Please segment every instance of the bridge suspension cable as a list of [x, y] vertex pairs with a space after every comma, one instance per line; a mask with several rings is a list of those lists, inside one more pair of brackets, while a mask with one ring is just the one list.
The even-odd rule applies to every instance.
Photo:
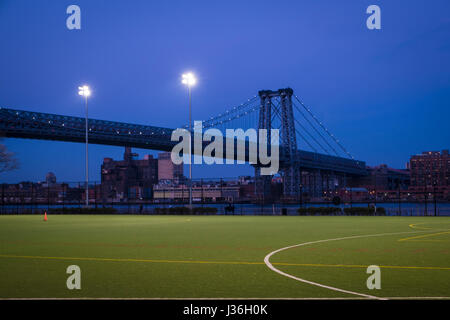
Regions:
[[[272, 117], [271, 122], [273, 126], [274, 122], [275, 124], [277, 119], [281, 119], [282, 118], [280, 112], [280, 106], [272, 101], [271, 100], [272, 107], [273, 105]], [[296, 134], [312, 149], [310, 150], [312, 150], [317, 153], [317, 148], [314, 147], [296, 127], [295, 129]], [[305, 132], [309, 135], [311, 139], [313, 139], [328, 155], [328, 151], [325, 149], [323, 147], [310, 133], [298, 120], [294, 118], [294, 119], [297, 123], [303, 130]], [[277, 129], [281, 129], [281, 123], [279, 123], [279, 128]]]
[[[247, 101], [224, 112], [207, 120], [203, 121], [203, 128], [209, 128], [213, 127], [217, 125], [222, 125], [229, 122], [240, 118], [246, 115], [251, 112], [256, 111], [259, 107], [252, 104], [257, 100], [257, 96], [247, 99]], [[189, 124], [182, 127], [185, 128], [189, 128]]]
[[[329, 137], [333, 139], [333, 140], [340, 148], [344, 153], [352, 159], [354, 159], [353, 155], [351, 155], [339, 141], [317, 118], [305, 104], [299, 99], [297, 95], [293, 95], [298, 102], [311, 116], [320, 127], [327, 133]], [[297, 109], [300, 109], [297, 107], [296, 105]]]
[[[298, 111], [309, 124], [313, 129], [322, 139], [328, 146], [338, 157], [339, 155], [338, 153], [323, 136], [317, 129], [304, 113], [298, 107], [294, 102], [293, 104]], [[325, 150], [327, 154], [328, 153], [329, 155], [329, 152]], [[323, 146], [322, 149], [324, 149]], [[297, 122], [298, 124], [298, 121]]]
[[[315, 141], [325, 153], [329, 154], [328, 150], [325, 149], [310, 132], [296, 119], [294, 119], [297, 124], [302, 128], [304, 132], [306, 132], [310, 138]], [[300, 133], [298, 129], [296, 127], [295, 131], [296, 129], [297, 134], [299, 134], [306, 143], [316, 152], [317, 152], [317, 149], [313, 147], [312, 146]]]
[[312, 145], [310, 143], [297, 129], [295, 129], [296, 133], [301, 137], [304, 142], [305, 140], [306, 145], [307, 143], [308, 145], [313, 151], [317, 153], [318, 152], [316, 148]]
[[[301, 130], [295, 129], [296, 134], [305, 142], [312, 151], [317, 152], [319, 149], [328, 155], [335, 154], [336, 156], [340, 156], [338, 149], [343, 151], [349, 158], [354, 159], [354, 158], [345, 148], [340, 142], [323, 124], [301, 100], [295, 95], [293, 95], [296, 101], [292, 103], [296, 109], [312, 129], [313, 133], [298, 119], [294, 117], [294, 120]], [[243, 118], [246, 123], [256, 119], [248, 119], [249, 114], [257, 114], [260, 109], [259, 103], [255, 104], [258, 100], [258, 96], [254, 96], [243, 103], [217, 115], [210, 118], [210, 119], [203, 121], [203, 128], [224, 127], [231, 122]], [[274, 103], [273, 116], [275, 118], [279, 111], [276, 105]], [[339, 148], [335, 148], [326, 137], [327, 135]], [[253, 128], [257, 123], [253, 123], [248, 125]], [[326, 135], [322, 134], [320, 130], [325, 131]], [[187, 128], [190, 126], [186, 125], [182, 128]], [[276, 122], [272, 119], [272, 125]]]

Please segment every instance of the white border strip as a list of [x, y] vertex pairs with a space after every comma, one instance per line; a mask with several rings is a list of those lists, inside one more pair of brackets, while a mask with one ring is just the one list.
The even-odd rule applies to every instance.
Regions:
[[[277, 297], [269, 298], [265, 297], [237, 298], [175, 298], [147, 298], [143, 297], [129, 298], [108, 298], [104, 297], [100, 298], [92, 297], [65, 298], [49, 297], [47, 298], [0, 298], [0, 301], [7, 300], [189, 300], [211, 300], [215, 301], [230, 300], [365, 300], [365, 298], [350, 298], [346, 297], [336, 298], [311, 297], [301, 298], [281, 298]], [[450, 297], [441, 297], [435, 296], [437, 297], [388, 297], [385, 299], [400, 300], [450, 300]]]
[[292, 279], [305, 283], [327, 289], [344, 293], [363, 297], [371, 299], [382, 300], [389, 300], [386, 298], [378, 297], [361, 293], [346, 290], [330, 286], [325, 285], [297, 277], [284, 272], [276, 268], [271, 264], [269, 260], [273, 255], [282, 251], [302, 246], [313, 244], [333, 241], [353, 239], [360, 238], [382, 236], [404, 234], [408, 233], [412, 233], [427, 232], [425, 231], [412, 231], [408, 232], [388, 233], [379, 234], [351, 236], [338, 238], [320, 240], [302, 243], [278, 249], [266, 255], [264, 259], [264, 263], [273, 271], [279, 274]]

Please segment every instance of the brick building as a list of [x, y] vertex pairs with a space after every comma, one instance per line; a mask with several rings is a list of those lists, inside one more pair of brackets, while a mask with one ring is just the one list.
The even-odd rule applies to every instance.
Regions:
[[408, 190], [410, 183], [410, 174], [409, 170], [405, 169], [397, 169], [389, 167], [385, 164], [382, 164], [378, 166], [367, 166], [368, 175], [354, 179], [350, 184], [354, 187], [358, 187], [365, 188], [370, 191], [383, 192], [388, 191], [399, 190]]
[[[212, 184], [206, 184], [204, 185], [194, 185], [192, 188], [192, 197], [194, 202], [219, 202], [223, 201], [234, 202], [240, 198], [240, 185], [224, 185], [222, 186], [218, 184], [210, 185]], [[155, 186], [154, 195], [154, 199], [159, 202], [170, 201], [179, 202], [183, 201], [185, 202], [189, 201], [189, 188], [186, 184], [170, 185], [159, 184]]]
[[158, 180], [173, 180], [178, 181], [183, 178], [183, 164], [175, 165], [171, 159], [171, 152], [163, 152], [158, 154]]
[[154, 159], [152, 155], [145, 155], [144, 159], [138, 160], [137, 155], [131, 152], [131, 148], [126, 147], [123, 160], [116, 161], [111, 158], [105, 158], [101, 167], [101, 199], [113, 199], [119, 201], [122, 199], [148, 199], [152, 198], [153, 185], [158, 183], [158, 159]]
[[449, 150], [443, 150], [442, 152], [436, 151], [428, 151], [421, 154], [411, 156], [409, 164], [410, 169], [411, 181], [410, 191], [418, 193], [437, 193], [437, 197], [442, 197], [448, 199], [450, 198], [450, 159]]

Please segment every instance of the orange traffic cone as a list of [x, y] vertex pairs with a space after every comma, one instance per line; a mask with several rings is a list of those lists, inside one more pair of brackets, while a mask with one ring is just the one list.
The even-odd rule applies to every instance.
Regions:
[[44, 221], [47, 221], [47, 212], [45, 211], [44, 217]]

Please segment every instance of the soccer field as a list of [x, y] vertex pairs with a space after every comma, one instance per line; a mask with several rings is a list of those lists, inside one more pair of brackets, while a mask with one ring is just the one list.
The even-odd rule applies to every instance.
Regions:
[[[450, 219], [442, 217], [363, 217], [235, 216], [137, 216], [53, 215], [45, 223], [42, 216], [0, 216], [0, 298], [261, 298], [362, 298], [366, 295], [390, 298], [425, 297], [450, 297]], [[81, 268], [81, 290], [69, 290], [65, 284], [69, 275], [65, 271], [70, 264]], [[366, 271], [369, 265], [378, 265], [381, 271], [381, 289], [368, 290], [366, 283], [369, 276]], [[294, 245], [298, 245], [267, 256], [276, 250]]]

